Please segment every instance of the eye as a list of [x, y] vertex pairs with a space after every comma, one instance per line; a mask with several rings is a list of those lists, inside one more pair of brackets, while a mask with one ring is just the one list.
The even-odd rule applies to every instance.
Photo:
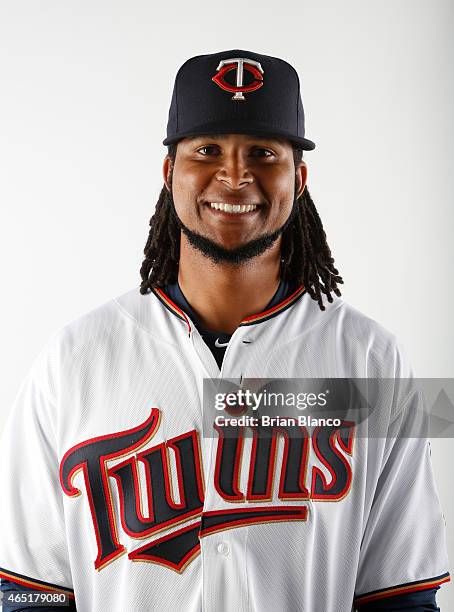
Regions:
[[215, 153], [217, 149], [218, 148], [214, 145], [206, 145], [202, 147], [201, 146], [198, 150], [197, 148], [197, 152], [207, 151], [207, 153], [202, 153], [202, 155], [207, 156], [212, 155], [214, 151]]
[[[254, 154], [258, 152], [260, 154], [257, 156], [262, 157], [270, 157], [274, 156], [274, 152], [268, 149], [264, 148], [255, 148], [252, 153]], [[266, 153], [266, 155], [261, 155], [264, 153]]]

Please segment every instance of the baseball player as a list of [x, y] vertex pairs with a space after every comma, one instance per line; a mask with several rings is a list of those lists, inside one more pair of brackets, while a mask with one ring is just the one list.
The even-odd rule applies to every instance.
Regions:
[[[445, 540], [445, 526], [432, 471], [428, 437], [399, 435], [412, 422], [421, 402], [406, 355], [394, 335], [341, 299], [340, 278], [320, 218], [306, 186], [307, 166], [301, 155], [316, 146], [306, 137], [299, 78], [294, 68], [282, 59], [237, 49], [190, 58], [177, 72], [170, 109], [163, 169], [164, 185], [151, 220], [139, 286], [81, 316], [54, 333], [35, 360], [18, 393], [1, 440], [2, 483], [0, 565], [4, 598], [31, 594], [64, 595], [78, 612], [125, 611], [271, 611], [337, 612], [389, 610], [436, 610], [435, 591], [450, 579]], [[230, 424], [231, 438], [221, 426], [204, 427], [209, 410], [204, 392], [213, 382], [250, 380], [384, 379], [405, 381], [375, 406], [368, 421], [347, 420], [316, 427], [299, 426], [297, 437], [280, 421], [261, 437], [263, 426]], [[379, 422], [385, 428], [382, 436], [363, 435]]]

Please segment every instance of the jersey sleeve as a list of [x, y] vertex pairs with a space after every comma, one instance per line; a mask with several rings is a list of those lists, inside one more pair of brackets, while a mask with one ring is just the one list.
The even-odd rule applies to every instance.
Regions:
[[432, 589], [425, 589], [421, 591], [415, 591], [400, 595], [385, 598], [369, 602], [357, 608], [357, 612], [394, 612], [398, 611], [407, 612], [440, 612], [440, 608], [436, 604], [436, 592], [440, 587], [438, 586]]
[[40, 591], [64, 591], [74, 598], [69, 558], [65, 535], [66, 531], [61, 488], [59, 482], [59, 466], [55, 432], [58, 426], [54, 373], [56, 361], [50, 349], [50, 340], [34, 361], [17, 394], [0, 439], [0, 463], [2, 467], [2, 493], [0, 505], [0, 577]]
[[363, 531], [354, 601], [356, 608], [391, 597], [434, 588], [450, 580], [449, 567], [446, 545], [445, 521], [442, 512], [431, 463], [430, 444], [428, 437], [428, 420], [422, 393], [416, 387], [408, 394], [403, 405], [391, 419], [386, 437], [379, 475], [369, 513]]

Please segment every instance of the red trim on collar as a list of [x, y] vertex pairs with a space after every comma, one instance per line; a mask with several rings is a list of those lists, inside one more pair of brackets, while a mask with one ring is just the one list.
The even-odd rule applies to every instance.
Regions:
[[240, 323], [240, 325], [256, 322], [260, 319], [267, 318], [271, 315], [278, 314], [276, 313], [290, 304], [298, 298], [301, 294], [305, 292], [304, 285], [301, 285], [289, 296], [281, 302], [270, 308], [261, 312], [250, 315], [242, 320]]
[[[272, 317], [288, 307], [300, 297], [306, 291], [304, 285], [300, 285], [293, 293], [281, 302], [280, 302], [273, 307], [257, 313], [255, 313], [241, 320], [239, 326], [257, 323]], [[186, 314], [177, 304], [173, 302], [161, 288], [157, 287], [153, 287], [152, 290], [160, 300], [168, 309], [185, 322], [188, 328], [189, 332], [191, 332], [191, 324]]]
[[189, 332], [191, 332], [191, 326], [186, 314], [185, 314], [183, 310], [178, 307], [165, 293], [161, 288], [157, 287], [153, 287], [152, 289], [157, 296], [163, 301], [165, 305], [179, 317], [185, 321], [188, 327]]

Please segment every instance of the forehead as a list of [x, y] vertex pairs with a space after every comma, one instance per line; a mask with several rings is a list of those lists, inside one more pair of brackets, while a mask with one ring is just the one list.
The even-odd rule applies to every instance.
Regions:
[[228, 133], [226, 134], [201, 134], [183, 138], [180, 142], [191, 144], [200, 140], [216, 140], [222, 142], [230, 141], [237, 142], [242, 142], [246, 144], [253, 142], [266, 143], [271, 143], [283, 146], [292, 146], [290, 142], [287, 139], [274, 136], [249, 134]]

